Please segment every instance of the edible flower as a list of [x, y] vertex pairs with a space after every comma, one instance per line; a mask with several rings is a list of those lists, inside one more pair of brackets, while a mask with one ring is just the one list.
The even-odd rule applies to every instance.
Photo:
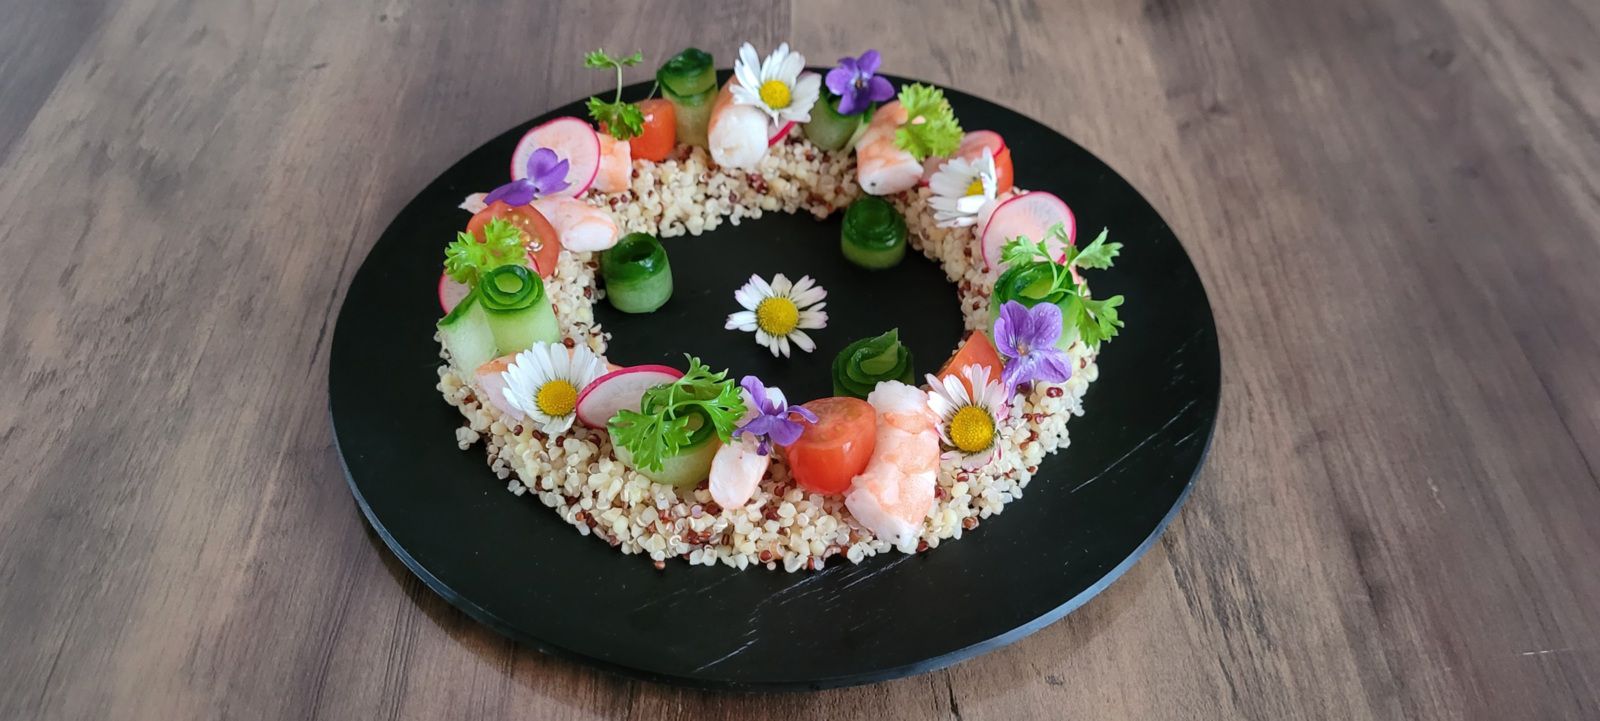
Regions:
[[870, 49], [857, 58], [841, 58], [837, 67], [830, 70], [825, 77], [826, 87], [840, 98], [837, 111], [842, 115], [852, 115], [866, 110], [871, 104], [888, 100], [895, 95], [892, 85], [886, 78], [875, 75], [882, 61], [878, 50]]
[[829, 316], [823, 311], [826, 292], [807, 275], [793, 283], [779, 272], [770, 283], [753, 274], [747, 283], [735, 292], [735, 299], [745, 309], [728, 315], [725, 329], [754, 332], [757, 343], [769, 349], [774, 356], [789, 357], [791, 342], [805, 352], [813, 352], [816, 343], [803, 331], [825, 328]]
[[527, 177], [515, 180], [494, 189], [483, 199], [486, 204], [503, 201], [512, 206], [524, 206], [538, 198], [545, 197], [570, 187], [567, 178], [570, 165], [568, 160], [559, 158], [555, 151], [548, 148], [538, 148], [529, 157], [527, 163]]
[[754, 106], [768, 114], [774, 130], [789, 122], [805, 122], [810, 120], [810, 112], [819, 97], [821, 78], [814, 73], [800, 73], [804, 68], [805, 60], [803, 55], [791, 51], [786, 42], [764, 60], [759, 60], [752, 44], [744, 43], [741, 48], [733, 71], [739, 83], [730, 89], [735, 103]]
[[818, 419], [815, 413], [801, 406], [789, 406], [782, 391], [777, 388], [767, 388], [757, 376], [747, 375], [742, 378], [740, 384], [746, 394], [745, 403], [754, 412], [733, 433], [733, 437], [748, 436], [757, 441], [757, 452], [761, 455], [769, 455], [772, 445], [787, 446], [795, 442], [804, 430], [803, 423], [816, 423]]
[[974, 160], [958, 157], [945, 161], [929, 181], [933, 195], [928, 202], [934, 210], [936, 224], [940, 227], [966, 227], [976, 224], [981, 208], [995, 200], [998, 186], [998, 175], [992, 150], [985, 146], [980, 157]]
[[1003, 305], [994, 325], [994, 337], [997, 350], [1004, 360], [1001, 382], [1014, 393], [1021, 384], [1031, 382], [1061, 383], [1070, 379], [1072, 371], [1072, 362], [1065, 351], [1055, 346], [1062, 331], [1062, 312], [1058, 306], [1048, 303], [1040, 303], [1030, 308], [1012, 299]]
[[[1064, 332], [1071, 334], [1067, 340], [1081, 340], [1092, 349], [1114, 337], [1123, 325], [1117, 310], [1124, 302], [1123, 296], [1117, 295], [1101, 300], [1093, 299], [1078, 274], [1079, 269], [1106, 269], [1113, 266], [1123, 244], [1107, 241], [1108, 231], [1103, 229], [1096, 238], [1080, 250], [1067, 235], [1062, 223], [1056, 223], [1049, 228], [1041, 241], [1033, 241], [1022, 235], [1005, 242], [1001, 250], [1002, 265], [1009, 266], [996, 281], [994, 297], [1000, 300], [1023, 298], [1025, 306], [1042, 302], [1058, 305], [1065, 319]], [[1052, 255], [1050, 247], [1062, 248], [1059, 260]]]
[[542, 432], [553, 435], [566, 432], [573, 424], [579, 391], [605, 372], [605, 365], [586, 346], [578, 345], [570, 351], [562, 344], [535, 342], [531, 347], [517, 354], [512, 362], [500, 376], [505, 383], [504, 396], [510, 405], [532, 419]]
[[[963, 469], [974, 470], [989, 464], [998, 452], [997, 436], [998, 422], [1007, 408], [1000, 381], [991, 379], [991, 370], [988, 366], [973, 364], [961, 369], [960, 376], [950, 375], [939, 378], [930, 374], [925, 377], [932, 391], [928, 395], [928, 406], [939, 419], [938, 428], [942, 442], [952, 449], [945, 457], [958, 459]], [[968, 385], [974, 390], [969, 396]]]

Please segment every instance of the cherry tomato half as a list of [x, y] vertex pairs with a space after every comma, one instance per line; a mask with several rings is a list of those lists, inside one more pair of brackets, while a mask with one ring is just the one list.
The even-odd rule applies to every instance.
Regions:
[[786, 448], [786, 456], [792, 474], [798, 484], [809, 491], [827, 494], [841, 493], [848, 489], [853, 478], [865, 469], [875, 448], [876, 438], [876, 410], [862, 399], [843, 397], [829, 397], [808, 402], [802, 405], [818, 416], [818, 422], [806, 426], [800, 437]]
[[483, 210], [475, 214], [467, 225], [467, 232], [483, 242], [482, 228], [491, 220], [504, 219], [516, 226], [523, 233], [524, 243], [535, 270], [544, 278], [549, 278], [554, 272], [561, 247], [557, 232], [544, 215], [530, 205], [512, 206], [502, 201], [496, 201]]
[[671, 153], [676, 143], [676, 130], [675, 109], [671, 102], [663, 98], [655, 98], [636, 103], [644, 115], [643, 133], [629, 140], [631, 154], [634, 159], [642, 159], [657, 162], [665, 160]]

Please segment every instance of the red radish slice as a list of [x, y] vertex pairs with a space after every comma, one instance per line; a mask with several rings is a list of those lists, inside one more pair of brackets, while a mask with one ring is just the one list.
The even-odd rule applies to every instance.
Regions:
[[466, 285], [453, 280], [447, 273], [442, 273], [438, 285], [438, 296], [442, 309], [447, 314], [464, 298], [469, 294], [470, 288]]
[[769, 148], [780, 142], [787, 137], [797, 124], [795, 121], [790, 121], [778, 129], [774, 135], [769, 136]]
[[588, 123], [578, 118], [567, 116], [551, 120], [528, 131], [518, 143], [511, 159], [511, 179], [516, 180], [527, 177], [527, 162], [536, 149], [543, 147], [551, 149], [561, 158], [569, 162], [568, 180], [569, 187], [548, 197], [575, 197], [590, 189], [598, 173], [600, 162], [600, 141], [598, 135]]
[[638, 410], [643, 393], [651, 387], [672, 382], [682, 377], [684, 373], [674, 368], [661, 365], [642, 365], [623, 368], [604, 374], [584, 387], [578, 395], [576, 406], [577, 419], [585, 425], [594, 428], [604, 428], [609, 420], [621, 409]]
[[[1001, 246], [1009, 240], [1022, 235], [1037, 241], [1056, 223], [1063, 223], [1068, 244], [1075, 241], [1075, 217], [1066, 203], [1053, 194], [1037, 191], [1015, 196], [997, 205], [983, 229], [980, 242], [987, 273], [996, 274], [1000, 271]], [[1064, 259], [1065, 248], [1059, 241], [1053, 240], [1045, 247], [1058, 261]]]

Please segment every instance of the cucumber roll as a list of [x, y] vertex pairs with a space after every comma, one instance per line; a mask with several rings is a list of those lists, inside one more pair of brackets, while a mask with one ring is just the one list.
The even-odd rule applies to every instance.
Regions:
[[997, 278], [991, 297], [990, 312], [991, 328], [1001, 308], [1006, 302], [1014, 300], [1026, 307], [1031, 308], [1040, 303], [1051, 303], [1063, 309], [1063, 329], [1057, 341], [1057, 347], [1066, 350], [1079, 336], [1077, 326], [1069, 320], [1072, 316], [1068, 310], [1073, 296], [1079, 291], [1075, 283], [1058, 289], [1054, 283], [1055, 273], [1049, 263], [1038, 262], [1011, 266]]
[[848, 116], [838, 112], [840, 97], [825, 89], [811, 111], [811, 119], [803, 125], [803, 130], [807, 138], [821, 150], [836, 151], [846, 148], [870, 119], [872, 113], [871, 108]]
[[602, 276], [605, 282], [607, 298], [615, 308], [626, 313], [647, 313], [655, 311], [669, 300], [673, 291], [672, 273], [666, 252], [656, 236], [635, 232], [622, 237], [615, 246], [603, 252], [600, 259]]
[[495, 339], [486, 313], [479, 301], [478, 293], [474, 290], [456, 304], [451, 311], [437, 325], [442, 343], [450, 354], [452, 365], [461, 377], [470, 378], [477, 368], [497, 356]]
[[898, 328], [879, 336], [858, 340], [845, 347], [836, 357], [832, 366], [833, 387], [835, 396], [860, 398], [864, 400], [880, 381], [897, 380], [907, 384], [915, 384], [911, 352], [898, 340]]
[[542, 280], [525, 266], [513, 264], [493, 268], [482, 275], [476, 292], [478, 303], [482, 308], [500, 356], [528, 349], [536, 342], [558, 343], [562, 339], [551, 304], [547, 298]]
[[706, 147], [708, 143], [708, 127], [711, 111], [719, 89], [716, 79], [712, 55], [692, 46], [668, 60], [658, 70], [656, 75], [664, 97], [674, 105], [677, 141], [684, 144]]
[[907, 228], [904, 218], [888, 201], [875, 196], [865, 195], [852, 202], [843, 217], [841, 235], [841, 250], [846, 258], [859, 266], [870, 269], [885, 269], [897, 265], [905, 255]]

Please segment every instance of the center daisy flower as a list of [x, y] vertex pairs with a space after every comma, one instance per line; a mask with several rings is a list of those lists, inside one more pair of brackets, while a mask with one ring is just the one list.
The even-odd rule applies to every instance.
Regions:
[[810, 112], [819, 97], [821, 77], [815, 73], [802, 73], [805, 63], [804, 55], [791, 51], [786, 42], [764, 60], [760, 60], [751, 44], [744, 43], [733, 68], [738, 83], [730, 88], [734, 101], [740, 104], [755, 106], [769, 115], [773, 129], [778, 129], [789, 122], [806, 122], [810, 120]]
[[505, 384], [504, 394], [507, 402], [533, 420], [541, 431], [548, 434], [559, 434], [570, 428], [574, 421], [577, 398], [580, 390], [605, 372], [605, 364], [585, 346], [577, 346], [569, 351], [564, 345], [539, 342], [517, 355], [501, 376]]
[[986, 147], [980, 157], [974, 160], [957, 157], [946, 161], [930, 179], [929, 185], [934, 195], [927, 201], [934, 210], [937, 225], [941, 227], [963, 227], [975, 224], [982, 208], [996, 197], [998, 176], [992, 151]]
[[[939, 378], [929, 374], [926, 378], [933, 391], [929, 395], [929, 407], [939, 418], [939, 432], [944, 445], [951, 449], [945, 456], [958, 458], [962, 467], [970, 470], [980, 468], [991, 462], [998, 451], [998, 425], [1006, 407], [999, 379], [991, 379], [991, 368], [981, 365], [969, 365], [961, 369], [959, 376], [951, 375]], [[974, 390], [970, 395], [967, 389], [968, 384]]]
[[814, 351], [815, 343], [803, 330], [825, 328], [828, 317], [824, 311], [826, 292], [807, 275], [792, 283], [780, 272], [770, 283], [755, 275], [733, 295], [744, 310], [729, 314], [725, 327], [730, 330], [753, 331], [759, 344], [769, 349], [775, 355], [789, 356], [791, 342], [805, 352]]

